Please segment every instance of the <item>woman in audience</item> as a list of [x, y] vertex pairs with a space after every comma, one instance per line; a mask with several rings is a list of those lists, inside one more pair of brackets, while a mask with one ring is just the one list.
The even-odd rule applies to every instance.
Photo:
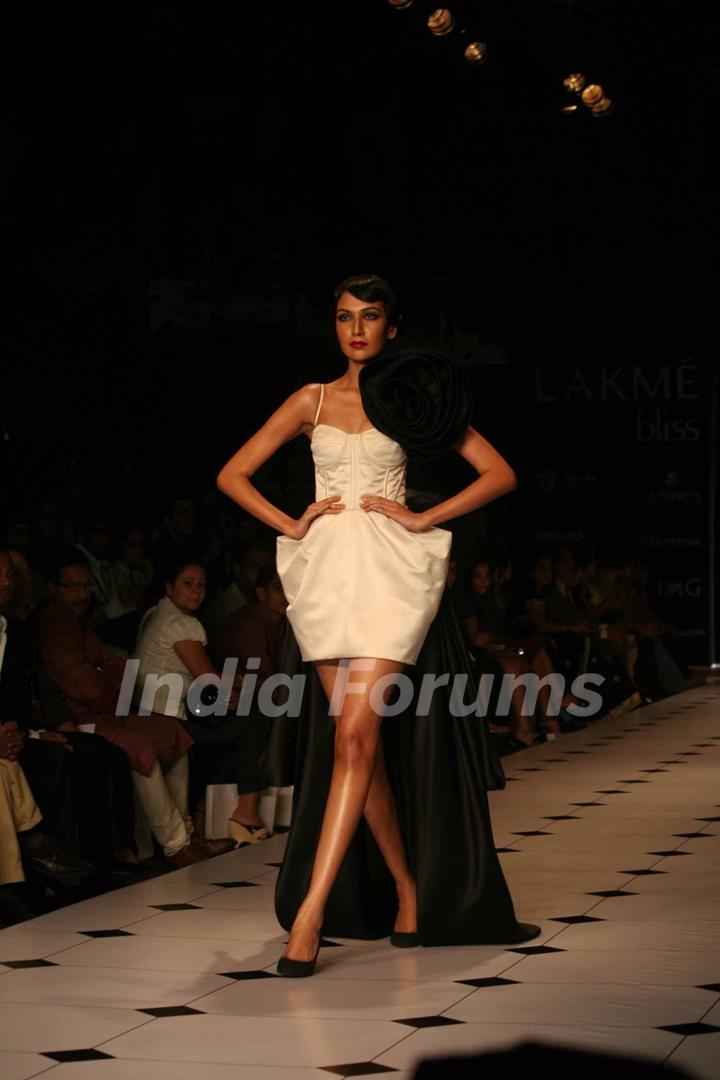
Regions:
[[206, 594], [206, 567], [197, 557], [180, 555], [168, 568], [164, 585], [165, 595], [146, 614], [141, 625], [135, 654], [139, 661], [138, 685], [141, 696], [147, 676], [179, 675], [182, 681], [181, 695], [174, 700], [167, 686], [157, 689], [153, 708], [159, 712], [177, 717], [192, 737], [199, 755], [198, 765], [204, 783], [193, 794], [198, 817], [203, 818], [204, 787], [209, 783], [237, 783], [239, 787], [238, 804], [228, 822], [228, 833], [236, 845], [256, 842], [270, 835], [258, 813], [256, 797], [253, 806], [247, 806], [245, 778], [247, 774], [246, 749], [248, 718], [235, 716], [242, 679], [242, 675], [235, 675], [228, 705], [228, 714], [218, 723], [219, 717], [208, 718], [210, 723], [204, 722], [188, 708], [187, 695], [193, 680], [204, 675], [220, 676], [207, 651], [207, 634], [197, 615]]

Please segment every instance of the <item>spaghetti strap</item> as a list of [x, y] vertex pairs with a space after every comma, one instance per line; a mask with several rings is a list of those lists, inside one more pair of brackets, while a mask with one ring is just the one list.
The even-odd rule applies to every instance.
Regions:
[[313, 426], [317, 426], [318, 419], [319, 417], [323, 402], [325, 385], [321, 383], [320, 388], [320, 395], [314, 419]]

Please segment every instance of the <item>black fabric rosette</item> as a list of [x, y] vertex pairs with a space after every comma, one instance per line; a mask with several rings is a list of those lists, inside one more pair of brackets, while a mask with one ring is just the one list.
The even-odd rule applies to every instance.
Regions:
[[369, 361], [360, 374], [360, 393], [367, 417], [376, 428], [402, 446], [409, 460], [417, 462], [427, 462], [454, 447], [466, 432], [472, 412], [472, 395], [464, 372], [444, 354], [432, 350], [408, 349]]

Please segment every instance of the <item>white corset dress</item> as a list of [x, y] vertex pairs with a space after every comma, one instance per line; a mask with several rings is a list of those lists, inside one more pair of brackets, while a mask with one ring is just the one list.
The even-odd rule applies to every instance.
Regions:
[[346, 507], [342, 512], [316, 517], [302, 541], [280, 536], [277, 542], [277, 567], [288, 601], [287, 613], [304, 661], [341, 658], [374, 657], [414, 664], [440, 603], [445, 585], [452, 536], [449, 531], [433, 527], [428, 532], [414, 533], [379, 512], [361, 510], [360, 500], [363, 495], [377, 495], [405, 504], [406, 455], [399, 444], [374, 428], [353, 435], [321, 422], [313, 430], [311, 446], [315, 467], [317, 501], [338, 494]]

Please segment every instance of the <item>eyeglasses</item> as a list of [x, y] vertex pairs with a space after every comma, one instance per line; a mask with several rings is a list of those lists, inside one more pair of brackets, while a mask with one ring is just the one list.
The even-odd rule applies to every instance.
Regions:
[[92, 581], [90, 580], [80, 582], [58, 582], [59, 586], [70, 592], [79, 592], [92, 589]]

